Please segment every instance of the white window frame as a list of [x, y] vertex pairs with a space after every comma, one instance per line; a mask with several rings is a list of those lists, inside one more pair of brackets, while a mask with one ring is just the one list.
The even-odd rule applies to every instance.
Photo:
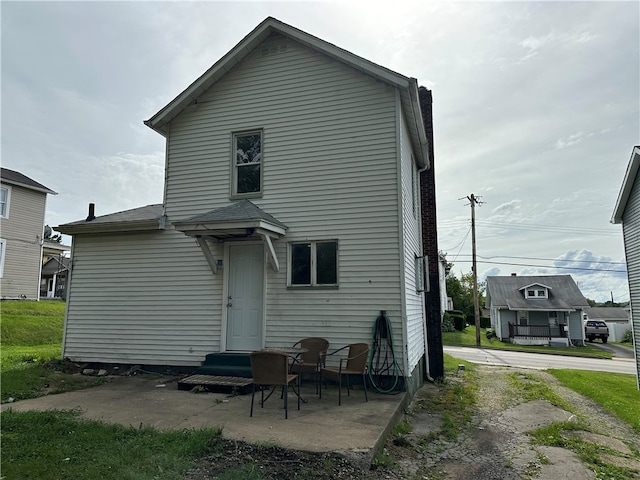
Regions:
[[8, 218], [9, 216], [9, 212], [11, 193], [11, 187], [7, 185], [1, 185], [0, 189], [5, 190], [7, 191], [5, 204], [5, 208], [4, 215], [1, 210], [0, 208], [0, 218]]
[[[264, 133], [262, 129], [255, 129], [251, 130], [245, 130], [232, 133], [232, 149], [231, 168], [231, 192], [230, 196], [232, 199], [257, 198], [262, 197], [263, 187], [264, 157]], [[261, 158], [258, 164], [260, 169], [260, 179], [259, 177], [260, 186], [259, 191], [255, 192], [238, 193], [238, 168], [244, 168], [242, 167], [238, 167], [237, 158], [237, 138], [243, 136], [256, 135], [260, 134], [260, 148]]]
[[4, 267], [6, 252], [6, 240], [1, 238], [0, 238], [0, 278], [2, 278], [3, 277]]
[[416, 289], [416, 293], [430, 292], [429, 278], [427, 274], [428, 270], [428, 256], [419, 256], [416, 254], [414, 254], [415, 283]]
[[[287, 255], [288, 261], [288, 279], [287, 284], [289, 288], [297, 289], [298, 288], [338, 288], [339, 284], [339, 243], [337, 239], [322, 239], [324, 240], [302, 241], [293, 241], [288, 244], [288, 251]], [[324, 243], [335, 243], [336, 247], [336, 283], [330, 284], [319, 284], [317, 281], [317, 244], [321, 244]], [[292, 280], [293, 266], [293, 245], [309, 245], [311, 250], [310, 253], [310, 284], [294, 284]]]
[[[534, 288], [530, 287], [525, 290], [525, 295], [527, 299], [547, 299], [548, 297], [548, 289], [540, 287], [536, 287]], [[540, 292], [544, 293], [542, 294], [544, 295], [539, 295]]]

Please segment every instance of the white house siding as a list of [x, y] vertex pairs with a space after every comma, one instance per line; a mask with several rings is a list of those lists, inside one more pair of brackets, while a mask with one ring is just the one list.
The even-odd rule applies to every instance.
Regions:
[[638, 376], [638, 388], [640, 388], [640, 179], [640, 175], [636, 174], [636, 178], [627, 180], [634, 183], [624, 210], [622, 219], [628, 281], [630, 293], [632, 330], [634, 337], [634, 345]]
[[69, 293], [62, 355], [75, 361], [138, 364], [199, 365], [206, 354], [219, 349], [222, 287], [221, 275], [213, 276], [194, 240], [174, 231], [158, 231], [150, 233], [123, 233], [108, 235], [78, 235], [74, 236], [72, 267], [73, 286]]
[[44, 219], [46, 204], [46, 193], [11, 185], [9, 204], [9, 217], [0, 219], [0, 235], [6, 242], [3, 276], [0, 280], [0, 297], [9, 299], [24, 298], [36, 301], [39, 297], [40, 271], [42, 263], [42, 250], [41, 243], [43, 235]]
[[[253, 129], [263, 129], [263, 196], [251, 201], [289, 227], [284, 238], [273, 242], [282, 268], [279, 273], [267, 270], [266, 345], [289, 345], [303, 336], [326, 336], [335, 348], [357, 341], [371, 341], [373, 323], [381, 310], [387, 310], [398, 345], [402, 345], [402, 309], [397, 176], [396, 96], [393, 88], [289, 40], [275, 38], [259, 47], [198, 99], [198, 106], [187, 109], [171, 122], [168, 143], [168, 179], [165, 208], [170, 222], [230, 204], [231, 132]], [[337, 239], [339, 243], [339, 289], [287, 289], [287, 241]]]
[[569, 339], [574, 345], [581, 346], [584, 344], [584, 338], [583, 315], [583, 310], [578, 310], [569, 313], [568, 325], [569, 331]]
[[508, 340], [510, 331], [509, 330], [509, 323], [517, 324], [517, 311], [505, 310], [498, 310], [499, 314], [499, 319], [500, 331], [495, 333], [503, 340]]
[[[419, 177], [412, 154], [411, 144], [404, 118], [401, 114], [398, 122], [401, 127], [400, 131], [401, 171], [402, 238], [404, 259], [404, 297], [406, 312], [406, 326], [407, 372], [412, 372], [425, 352], [425, 322], [423, 314], [423, 293], [417, 292], [415, 258], [422, 255], [419, 189], [418, 185]], [[437, 257], [429, 260], [437, 262]]]

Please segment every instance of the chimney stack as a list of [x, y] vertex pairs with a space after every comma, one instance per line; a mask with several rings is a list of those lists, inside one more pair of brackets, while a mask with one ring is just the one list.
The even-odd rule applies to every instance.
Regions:
[[95, 204], [93, 203], [89, 203], [89, 208], [88, 215], [86, 219], [87, 222], [94, 220], [96, 218], [95, 215]]

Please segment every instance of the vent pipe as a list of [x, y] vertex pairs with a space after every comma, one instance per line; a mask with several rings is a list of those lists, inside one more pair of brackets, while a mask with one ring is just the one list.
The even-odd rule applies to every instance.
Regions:
[[93, 203], [89, 203], [89, 206], [88, 215], [86, 219], [87, 222], [94, 220], [96, 218], [95, 215], [95, 204]]

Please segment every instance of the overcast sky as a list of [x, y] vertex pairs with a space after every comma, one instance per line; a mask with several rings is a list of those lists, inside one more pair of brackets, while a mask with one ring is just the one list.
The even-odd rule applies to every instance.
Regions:
[[538, 274], [572, 274], [586, 297], [601, 300], [628, 301], [621, 226], [609, 223], [633, 145], [640, 144], [640, 4], [636, 2], [477, 2], [318, 2], [202, 2], [198, 3], [120, 2], [1, 2], [2, 167], [17, 170], [59, 193], [49, 197], [45, 221], [52, 226], [86, 218], [88, 202], [95, 202], [97, 216], [163, 201], [164, 138], [141, 123], [155, 114], [269, 15], [376, 63], [413, 78], [433, 91], [439, 245], [458, 273], [471, 271], [470, 206], [464, 197], [474, 193], [484, 203], [476, 209], [479, 275]]

